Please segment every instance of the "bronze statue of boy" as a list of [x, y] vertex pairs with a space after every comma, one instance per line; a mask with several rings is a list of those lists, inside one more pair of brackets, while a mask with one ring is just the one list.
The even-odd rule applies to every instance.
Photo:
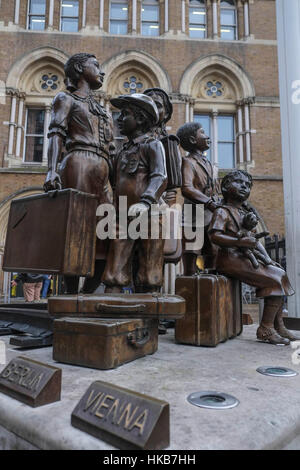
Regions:
[[183, 238], [183, 257], [184, 271], [185, 275], [193, 275], [197, 270], [196, 264], [197, 256], [201, 253], [204, 259], [204, 264], [205, 268], [214, 268], [216, 252], [208, 237], [207, 230], [214, 210], [218, 207], [218, 203], [215, 186], [215, 182], [212, 165], [205, 155], [205, 151], [209, 149], [210, 145], [210, 140], [200, 123], [194, 122], [187, 123], [180, 127], [177, 132], [181, 147], [189, 154], [182, 158], [182, 194], [184, 198], [184, 204], [192, 204], [192, 228], [195, 229], [197, 223], [196, 216], [196, 205], [200, 204], [204, 205], [204, 244], [201, 250], [190, 251], [185, 248], [186, 240]]
[[[117, 213], [117, 238], [110, 241], [109, 250], [103, 281], [107, 285], [106, 292], [122, 292], [124, 287], [135, 284], [135, 292], [154, 292], [160, 289], [163, 279], [163, 251], [164, 241], [160, 235], [157, 239], [151, 239], [150, 229], [146, 239], [133, 239], [127, 234], [126, 239], [119, 238], [119, 197], [127, 197], [128, 213], [128, 220], [142, 213], [147, 215], [147, 223], [151, 226], [151, 205], [159, 205], [163, 203], [161, 197], [166, 188], [167, 178], [164, 148], [160, 141], [151, 136], [150, 130], [158, 123], [158, 111], [154, 102], [150, 97], [143, 94], [133, 94], [131, 95], [121, 95], [110, 102], [121, 111], [118, 121], [121, 134], [125, 135], [128, 140], [116, 157], [114, 165], [114, 196]], [[132, 271], [134, 254], [137, 254], [138, 265], [135, 280]], [[161, 216], [159, 216], [159, 224], [161, 224]]]
[[[111, 118], [106, 111], [94, 98], [92, 92], [102, 87], [104, 74], [94, 54], [79, 53], [72, 56], [65, 65], [65, 77], [66, 91], [57, 94], [53, 102], [52, 114], [48, 135], [49, 139], [48, 162], [49, 169], [44, 186], [45, 191], [66, 188], [71, 188], [98, 196], [98, 205], [111, 202], [111, 196], [108, 183], [111, 158], [114, 148]], [[87, 293], [94, 291], [100, 283], [104, 267], [105, 249], [101, 240], [97, 240], [96, 251], [96, 262], [94, 278], [86, 279], [83, 291]], [[68, 293], [77, 293], [79, 277], [64, 277]], [[64, 155], [63, 150], [67, 151]], [[60, 166], [58, 171], [58, 162]]]
[[[261, 256], [257, 256], [258, 267], [254, 265], [245, 250], [257, 250], [258, 241], [253, 232], [242, 237], [237, 236], [243, 228], [243, 222], [250, 210], [245, 203], [249, 197], [252, 185], [252, 176], [246, 172], [241, 170], [236, 170], [227, 174], [222, 181], [222, 192], [224, 199], [224, 204], [215, 210], [209, 229], [210, 238], [219, 248], [216, 265], [217, 271], [230, 277], [235, 278], [257, 288], [256, 295], [264, 299], [264, 309], [262, 319], [257, 332], [257, 339], [274, 344], [287, 344], [291, 341], [298, 339], [289, 331], [285, 328], [282, 317], [282, 313], [284, 302], [284, 296], [294, 295], [294, 291], [284, 270], [280, 265], [271, 260], [266, 252]], [[263, 247], [262, 244], [259, 248], [260, 255], [262, 255]]]

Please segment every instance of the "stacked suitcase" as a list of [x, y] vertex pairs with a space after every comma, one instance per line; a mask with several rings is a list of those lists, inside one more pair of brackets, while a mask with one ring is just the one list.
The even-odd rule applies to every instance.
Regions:
[[224, 276], [210, 273], [203, 273], [203, 274], [192, 276], [182, 276], [176, 279], [176, 294], [184, 298], [186, 302], [186, 313], [184, 318], [176, 320], [175, 335], [176, 341], [180, 343], [189, 344], [200, 346], [215, 346], [220, 343], [237, 336], [242, 332], [242, 315], [240, 285], [239, 281], [228, 278]]
[[48, 309], [54, 320], [53, 357], [55, 361], [100, 369], [110, 369], [125, 363], [155, 352], [158, 346], [158, 324], [159, 318], [181, 318], [185, 312], [185, 300], [178, 296], [151, 294], [104, 294], [98, 295], [59, 296], [50, 298], [48, 302]]

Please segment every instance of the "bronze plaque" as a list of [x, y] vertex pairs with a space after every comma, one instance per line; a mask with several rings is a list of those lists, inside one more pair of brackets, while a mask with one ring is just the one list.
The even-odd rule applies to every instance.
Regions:
[[10, 396], [32, 407], [36, 407], [59, 401], [61, 393], [61, 381], [62, 373], [61, 369], [45, 364], [33, 360], [22, 356], [18, 356], [9, 362], [9, 364], [0, 372], [0, 392]]
[[162, 449], [168, 446], [170, 437], [169, 406], [167, 402], [101, 381], [97, 381], [92, 383], [79, 402], [72, 413], [71, 422], [73, 426], [82, 430], [121, 449], [144, 449], [151, 450]]

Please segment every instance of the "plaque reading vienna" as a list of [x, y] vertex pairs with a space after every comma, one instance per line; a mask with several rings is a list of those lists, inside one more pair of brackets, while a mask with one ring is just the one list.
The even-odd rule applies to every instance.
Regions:
[[9, 364], [0, 372], [0, 392], [10, 396], [32, 407], [37, 407], [61, 400], [60, 399], [61, 391], [61, 379], [62, 373], [61, 369], [45, 364], [33, 360], [22, 356], [18, 356], [9, 362]]
[[97, 381], [92, 383], [79, 402], [72, 413], [71, 424], [76, 427], [121, 449], [144, 449], [153, 450], [162, 449], [168, 446], [170, 437], [169, 406], [167, 402], [101, 381]]

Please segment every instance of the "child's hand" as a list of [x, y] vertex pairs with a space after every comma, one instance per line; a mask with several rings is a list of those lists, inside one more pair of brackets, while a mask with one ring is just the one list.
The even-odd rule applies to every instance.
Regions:
[[237, 246], [241, 248], [246, 248], [253, 249], [256, 247], [257, 243], [257, 242], [256, 238], [252, 237], [243, 237], [237, 241]]
[[149, 206], [143, 203], [136, 203], [129, 207], [128, 214], [129, 217], [136, 217], [136, 216], [145, 212], [149, 210]]

